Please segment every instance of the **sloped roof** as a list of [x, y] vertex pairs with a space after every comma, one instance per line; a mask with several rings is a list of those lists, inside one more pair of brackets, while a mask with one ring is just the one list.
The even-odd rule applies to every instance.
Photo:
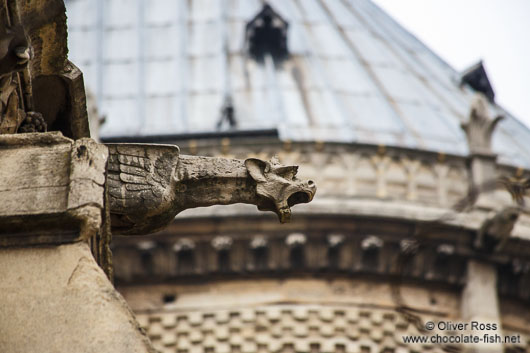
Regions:
[[[270, 59], [259, 63], [246, 53], [245, 26], [264, 7], [261, 0], [197, 0], [189, 1], [157, 0], [130, 2], [122, 0], [69, 0], [68, 5], [70, 59], [84, 71], [86, 85], [94, 92], [107, 119], [101, 133], [102, 137], [165, 135], [216, 132], [226, 97], [232, 98], [237, 131], [277, 129], [282, 140], [371, 143], [465, 155], [469, 152], [460, 123], [467, 119], [473, 92], [469, 86], [461, 87], [459, 74], [369, 0], [269, 0], [269, 5], [288, 23], [287, 42], [289, 57], [280, 63]], [[499, 107], [492, 104], [493, 113], [507, 116], [494, 135], [493, 146], [503, 163], [530, 168], [530, 130]]]

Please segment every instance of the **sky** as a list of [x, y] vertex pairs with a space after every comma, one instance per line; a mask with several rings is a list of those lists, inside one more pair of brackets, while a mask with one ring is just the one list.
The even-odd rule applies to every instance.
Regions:
[[496, 95], [496, 102], [517, 118], [530, 127], [530, 86], [530, 48], [530, 0], [372, 0], [458, 71], [462, 71], [482, 59], [487, 73]]

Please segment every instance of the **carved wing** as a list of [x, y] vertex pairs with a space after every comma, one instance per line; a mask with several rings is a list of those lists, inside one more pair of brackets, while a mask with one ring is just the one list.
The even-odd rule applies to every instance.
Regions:
[[173, 195], [169, 189], [174, 171], [177, 165], [179, 157], [179, 150], [177, 146], [165, 145], [118, 144], [107, 144], [109, 150], [108, 173], [108, 190], [112, 213], [117, 214], [149, 214], [168, 202], [173, 200], [169, 198]]

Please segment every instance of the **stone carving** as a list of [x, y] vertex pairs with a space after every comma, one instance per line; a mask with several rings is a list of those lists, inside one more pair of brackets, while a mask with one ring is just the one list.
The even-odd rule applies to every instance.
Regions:
[[[0, 134], [10, 134], [18, 132], [22, 132], [26, 133], [33, 132], [42, 132], [46, 131], [47, 126], [41, 114], [33, 111], [25, 111], [32, 106], [31, 97], [31, 92], [25, 92], [21, 79], [30, 80], [27, 71], [30, 54], [29, 48], [25, 47], [17, 47], [6, 53], [0, 59], [0, 66], [4, 69], [3, 63], [10, 56], [14, 56], [19, 59], [14, 64], [13, 71], [0, 74]], [[20, 93], [27, 98], [25, 103], [21, 98]], [[18, 71], [23, 71], [20, 75]]]
[[462, 123], [462, 127], [466, 133], [469, 147], [471, 153], [488, 154], [492, 154], [491, 145], [492, 133], [497, 125], [503, 118], [503, 116], [498, 116], [492, 119], [488, 111], [488, 102], [482, 94], [477, 94], [472, 102], [470, 114], [468, 123]]
[[509, 238], [514, 227], [519, 217], [520, 210], [516, 207], [506, 207], [484, 222], [478, 231], [474, 246], [478, 249], [488, 251], [493, 251], [497, 252], [503, 248]]
[[186, 209], [220, 204], [247, 203], [257, 205], [259, 210], [276, 212], [281, 223], [288, 222], [291, 214], [290, 207], [300, 203], [311, 202], [317, 188], [313, 181], [301, 181], [296, 178], [297, 166], [281, 166], [276, 158], [269, 162], [253, 158], [244, 161], [235, 159], [179, 155], [179, 147], [163, 145], [152, 146], [137, 144], [109, 144], [108, 183], [111, 209], [112, 231], [117, 234], [145, 234], [158, 230], [170, 222], [176, 214]]
[[525, 202], [524, 198], [527, 194], [530, 189], [530, 179], [515, 175], [517, 176], [510, 177], [512, 176], [502, 176], [498, 178], [499, 184], [503, 187], [509, 192], [511, 196], [513, 201], [517, 203], [520, 206], [524, 206]]
[[64, 136], [75, 139], [90, 137], [85, 102], [84, 82], [80, 70], [67, 60], [67, 37], [65, 7], [62, 0], [37, 0], [31, 1], [19, 0], [0, 1], [0, 134], [22, 133], [52, 131], [61, 131]]
[[3, 75], [0, 79], [0, 133], [15, 133], [24, 119], [23, 113], [19, 108], [19, 99], [17, 90], [18, 88], [18, 83], [16, 75], [10, 73]]
[[290, 207], [300, 203], [306, 203], [311, 201], [316, 191], [316, 184], [311, 180], [305, 181], [301, 181], [296, 178], [298, 166], [282, 166], [275, 157], [269, 162], [253, 158], [248, 158], [244, 163], [249, 175], [257, 184], [256, 190], [258, 209], [265, 211], [273, 211], [277, 214], [281, 223], [289, 222], [291, 213]]
[[29, 72], [29, 65], [30, 61], [33, 57], [33, 53], [26, 37], [24, 27], [15, 22], [9, 7], [4, 5], [1, 12], [3, 16], [0, 19], [0, 134], [10, 134], [18, 132], [41, 132], [46, 131], [47, 126], [41, 114], [33, 111], [33, 101], [31, 85], [31, 78]]

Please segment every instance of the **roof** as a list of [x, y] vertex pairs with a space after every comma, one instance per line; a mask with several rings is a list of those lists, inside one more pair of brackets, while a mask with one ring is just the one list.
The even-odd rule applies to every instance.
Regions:
[[[93, 0], [69, 0], [68, 4], [70, 59], [84, 71], [86, 84], [95, 94], [107, 121], [101, 132], [101, 137], [172, 135], [210, 133], [225, 129], [248, 131], [276, 129], [281, 140], [380, 144], [464, 155], [468, 155], [468, 147], [460, 124], [467, 120], [474, 91], [469, 85], [461, 86], [461, 75], [369, 0], [269, 0], [270, 7], [288, 24], [287, 36], [288, 58], [282, 61], [253, 59], [247, 52], [246, 25], [264, 8], [261, 0], [191, 1], [155, 0], [137, 2]], [[494, 134], [493, 147], [503, 163], [530, 168], [530, 130], [493, 102], [491, 109], [506, 116]], [[230, 101], [231, 122], [228, 127], [219, 123]]]

